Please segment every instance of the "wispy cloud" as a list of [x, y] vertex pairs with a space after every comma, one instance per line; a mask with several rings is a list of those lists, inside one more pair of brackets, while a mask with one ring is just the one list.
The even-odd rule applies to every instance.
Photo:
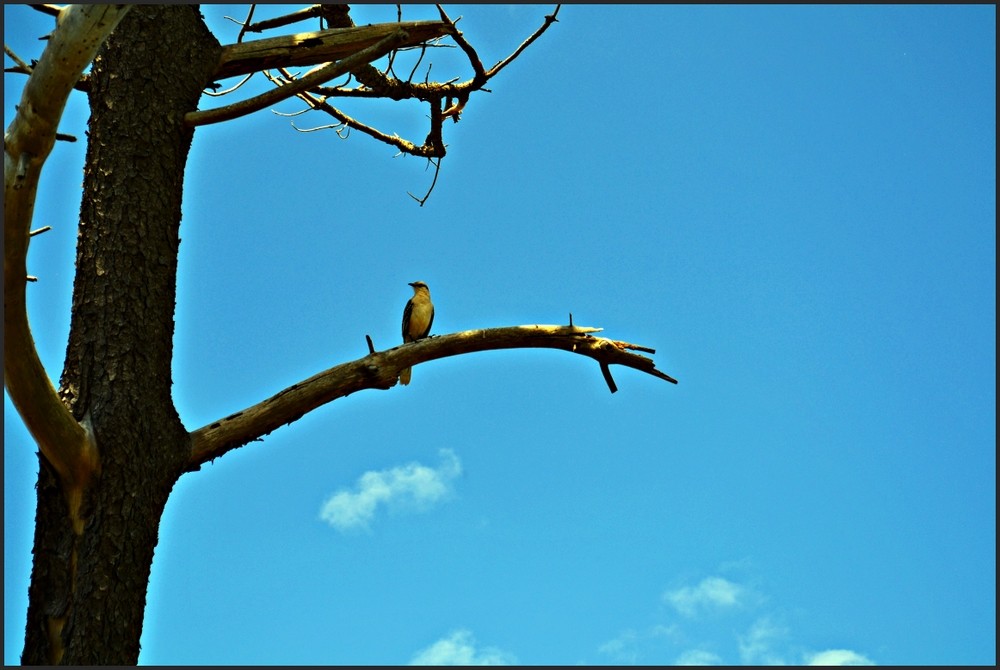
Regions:
[[677, 625], [655, 625], [640, 631], [627, 629], [611, 640], [599, 646], [598, 651], [612, 659], [615, 663], [636, 664], [643, 660], [648, 655], [650, 647], [658, 646], [655, 642], [665, 640], [675, 643], [677, 635]]
[[694, 649], [683, 652], [679, 655], [673, 665], [684, 666], [699, 666], [722, 665], [722, 659], [718, 655], [708, 651], [699, 649]]
[[720, 577], [709, 577], [704, 579], [696, 586], [687, 586], [663, 593], [663, 599], [670, 604], [681, 614], [687, 617], [695, 617], [700, 611], [711, 610], [729, 609], [741, 605], [746, 593], [746, 589], [735, 583]]
[[[642, 629], [626, 629], [613, 639], [600, 645], [597, 652], [617, 663], [671, 663], [675, 665], [729, 665], [735, 662], [747, 665], [875, 665], [867, 656], [848, 649], [828, 649], [823, 651], [803, 653], [808, 647], [800, 643], [783, 621], [782, 610], [768, 607], [769, 597], [749, 585], [718, 576], [710, 576], [696, 583], [686, 584], [663, 592], [661, 599], [679, 615]], [[711, 613], [713, 617], [700, 616]]]
[[451, 481], [461, 474], [461, 462], [451, 449], [441, 449], [441, 464], [434, 468], [415, 462], [385, 470], [367, 472], [361, 476], [353, 490], [344, 489], [336, 492], [322, 505], [320, 517], [336, 529], [343, 531], [356, 528], [367, 528], [381, 504], [423, 510], [448, 496], [451, 491]]
[[875, 665], [874, 662], [864, 656], [849, 650], [841, 649], [833, 649], [811, 654], [807, 654], [804, 660], [804, 665], [821, 666], [846, 666], [869, 665]]
[[518, 662], [513, 655], [493, 647], [477, 649], [475, 640], [470, 631], [460, 629], [441, 639], [416, 654], [410, 661], [410, 665], [512, 665]]
[[638, 638], [637, 633], [633, 630], [625, 630], [615, 638], [606, 642], [599, 646], [598, 651], [603, 654], [607, 655], [617, 662], [622, 663], [635, 664], [638, 659], [638, 654], [635, 648], [635, 643]]
[[775, 644], [788, 635], [786, 628], [776, 624], [765, 616], [755, 621], [746, 633], [738, 636], [739, 653], [742, 663], [748, 665], [785, 665], [785, 661], [774, 652]]

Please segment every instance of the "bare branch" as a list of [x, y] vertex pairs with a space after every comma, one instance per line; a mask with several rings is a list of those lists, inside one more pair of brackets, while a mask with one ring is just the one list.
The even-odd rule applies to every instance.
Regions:
[[431, 184], [428, 190], [422, 198], [418, 198], [410, 192], [406, 192], [412, 198], [419, 203], [421, 207], [426, 203], [434, 189], [441, 169], [441, 158], [435, 161], [435, 160], [429, 158], [428, 162], [434, 165], [435, 169], [434, 176]]
[[315, 5], [281, 16], [264, 20], [254, 24], [249, 24], [249, 17], [247, 21], [246, 32], [261, 33], [263, 31], [285, 26], [302, 21], [322, 16], [322, 5]]
[[341, 124], [349, 128], [355, 129], [387, 144], [394, 146], [404, 153], [421, 156], [431, 156], [426, 147], [420, 147], [396, 135], [389, 136], [374, 128], [360, 122], [309, 93], [300, 93], [299, 97], [308, 103], [311, 107], [325, 112], [336, 119]]
[[[509, 56], [487, 72], [475, 49], [464, 37], [442, 7], [436, 4], [446, 32], [465, 53], [474, 72], [473, 79], [459, 83], [457, 78], [444, 82], [413, 83], [413, 78], [429, 45], [424, 44], [420, 55], [405, 81], [390, 75], [392, 66], [391, 62], [384, 73], [371, 66], [363, 67], [353, 73], [363, 86], [351, 89], [322, 87], [310, 91], [310, 95], [319, 95], [323, 98], [300, 96], [312, 109], [323, 111], [338, 121], [338, 134], [341, 126], [357, 129], [378, 140], [396, 147], [405, 154], [441, 159], [447, 151], [443, 138], [443, 122], [450, 117], [455, 123], [459, 121], [473, 91], [489, 91], [484, 86], [491, 77], [516, 58], [554, 22], [560, 6], [550, 15], [546, 16], [543, 24]], [[430, 103], [430, 121], [428, 134], [421, 146], [394, 135], [390, 136], [351, 117], [326, 102], [328, 97], [387, 97], [395, 100], [416, 99]], [[422, 205], [428, 197], [419, 198], [410, 193], [411, 197]]]
[[410, 37], [398, 46], [414, 46], [447, 34], [445, 24], [435, 21], [416, 21], [412, 22], [380, 24], [358, 27], [333, 29], [258, 40], [224, 46], [218, 69], [214, 76], [218, 78], [226, 78], [266, 69], [280, 67], [310, 66], [342, 59], [375, 44], [400, 30], [405, 31]]
[[252, 19], [256, 9], [256, 3], [252, 3], [249, 7], [247, 16], [242, 25], [239, 33], [237, 37], [237, 43], [241, 43], [249, 29], [248, 27]]
[[527, 325], [466, 331], [440, 336], [434, 336], [382, 352], [374, 352], [368, 337], [370, 353], [360, 359], [336, 366], [291, 386], [258, 404], [209, 424], [191, 433], [192, 450], [188, 468], [195, 471], [202, 464], [296, 420], [317, 407], [364, 389], [388, 389], [395, 385], [401, 369], [435, 359], [481, 351], [520, 348], [554, 348], [590, 357], [603, 366], [618, 364], [634, 368], [673, 383], [677, 383], [675, 379], [657, 370], [652, 359], [628, 352], [630, 345], [592, 336], [600, 328], [550, 325]]
[[13, 71], [22, 72], [26, 74], [30, 74], [32, 70], [31, 66], [30, 66], [18, 57], [14, 51], [5, 43], [4, 48], [5, 54], [9, 56], [14, 61], [18, 67], [17, 70], [12, 69], [7, 71]]
[[487, 77], [491, 78], [515, 59], [532, 43], [546, 31], [551, 24], [558, 21], [557, 15], [562, 5], [557, 5], [554, 11], [551, 15], [547, 15], [542, 26], [519, 46], [511, 55], [495, 64], [487, 73]]
[[477, 52], [457, 28], [454, 22], [450, 19], [441, 5], [437, 4], [436, 6], [439, 11], [442, 20], [448, 27], [449, 33], [468, 58], [473, 68], [474, 73], [474, 77], [471, 83], [471, 87], [476, 88], [480, 87], [486, 82], [488, 78]]
[[38, 356], [28, 322], [26, 308], [26, 262], [34, 204], [42, 167], [56, 140], [58, 126], [68, 97], [103, 42], [128, 11], [128, 5], [72, 5], [58, 11], [59, 21], [41, 57], [27, 80], [17, 112], [5, 135], [4, 148], [5, 187], [4, 246], [4, 381], [10, 397], [43, 454], [61, 476], [74, 516], [82, 488], [91, 475], [99, 469], [99, 459], [92, 435], [74, 417], [59, 397]]
[[304, 77], [250, 99], [220, 108], [209, 110], [190, 112], [185, 116], [185, 122], [191, 127], [230, 120], [265, 108], [346, 73], [362, 64], [378, 59], [410, 38], [406, 32], [400, 30], [390, 34], [375, 44], [337, 62], [319, 68]]
[[600, 364], [600, 368], [603, 376], [612, 394], [617, 392], [617, 386], [611, 374], [609, 365], [605, 362], [601, 360]]
[[63, 8], [59, 5], [43, 4], [30, 4], [29, 6], [34, 9], [45, 14], [58, 18]]
[[218, 92], [206, 90], [204, 93], [209, 96], [214, 97], [221, 97], [234, 92], [240, 88], [250, 80], [256, 73], [253, 72], [246, 75], [236, 84], [227, 89]]
[[[329, 30], [235, 44], [225, 47], [216, 76], [222, 78], [243, 72], [262, 71], [276, 86], [277, 90], [216, 110], [192, 112], [185, 119], [191, 126], [226, 120], [258, 110], [294, 95], [305, 101], [309, 109], [324, 112], [338, 122], [305, 129], [292, 125], [298, 131], [305, 132], [333, 128], [343, 139], [349, 130], [357, 130], [406, 154], [436, 159], [434, 179], [425, 197], [410, 196], [423, 206], [434, 187], [447, 149], [443, 136], [443, 124], [447, 118], [458, 123], [473, 91], [489, 91], [484, 86], [489, 79], [517, 57], [555, 22], [560, 6], [509, 56], [487, 71], [474, 47], [463, 36], [441, 5], [436, 5], [442, 21], [421, 21], [353, 27], [346, 5], [317, 6], [281, 17], [273, 22], [262, 22], [243, 28], [249, 30], [270, 28], [319, 15], [329, 23], [340, 27]], [[389, 98], [395, 100], [418, 99], [431, 105], [428, 135], [420, 145], [393, 134], [389, 135], [352, 117], [326, 101], [331, 97]], [[383, 71], [369, 64], [374, 58], [348, 68], [344, 73], [352, 75], [361, 85], [347, 89], [350, 80], [336, 87], [320, 86], [313, 80], [295, 80], [284, 70], [289, 67], [330, 61], [351, 53], [400, 27], [410, 33], [410, 39], [389, 52], [389, 61]], [[413, 79], [430, 47], [439, 46], [430, 42], [449, 35], [466, 55], [473, 70], [473, 79], [459, 83], [458, 77], [443, 82], [414, 83]], [[421, 52], [405, 81], [396, 76], [393, 68], [396, 54], [404, 48], [419, 48]], [[280, 78], [270, 75], [271, 68], [282, 73]], [[401, 20], [401, 6], [397, 11]]]
[[416, 72], [426, 53], [427, 48], [425, 44], [421, 49], [420, 55], [417, 60], [413, 67], [409, 76], [406, 81], [410, 84]]

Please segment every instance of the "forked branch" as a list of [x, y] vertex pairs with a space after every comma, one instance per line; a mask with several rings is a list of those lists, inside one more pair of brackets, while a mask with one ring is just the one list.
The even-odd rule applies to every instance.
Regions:
[[[369, 339], [369, 354], [359, 359], [333, 367], [287, 388], [257, 404], [191, 432], [192, 450], [188, 468], [195, 470], [205, 463], [295, 420], [322, 405], [364, 389], [388, 389], [395, 385], [402, 368], [441, 358], [481, 351], [520, 348], [545, 348], [560, 349], [592, 358], [599, 363], [606, 380], [610, 380], [609, 365], [624, 365], [676, 384], [676, 379], [656, 369], [654, 361], [633, 351], [654, 352], [649, 348], [593, 336], [600, 328], [554, 325], [527, 325], [466, 331], [428, 338], [380, 352], [375, 351]], [[611, 392], [617, 390], [612, 380], [608, 382]]]
[[[435, 168], [433, 183], [424, 198], [413, 197], [422, 205], [433, 190], [447, 149], [443, 134], [445, 120], [459, 121], [473, 92], [486, 90], [485, 85], [556, 22], [560, 6], [546, 16], [542, 25], [506, 57], [487, 70], [476, 50], [441, 6], [437, 5], [441, 20], [392, 23], [355, 27], [345, 5], [317, 5], [270, 22], [244, 23], [240, 35], [319, 16], [335, 28], [330, 30], [234, 44], [226, 47], [216, 76], [225, 77], [253, 71], [263, 71], [279, 92], [255, 98], [254, 110], [294, 94], [307, 104], [305, 111], [318, 111], [332, 117], [335, 122], [307, 128], [294, 127], [304, 133], [333, 128], [343, 139], [353, 129], [395, 148], [401, 153], [430, 159]], [[428, 104], [429, 131], [423, 141], [419, 143], [381, 131], [331, 104], [331, 98], [386, 98], [394, 100], [416, 100]], [[370, 64], [371, 59], [345, 70], [350, 76], [345, 83], [335, 86], [302, 85], [303, 79], [289, 73], [288, 67], [345, 58], [352, 47], [358, 49], [398, 28], [403, 28], [412, 36], [407, 42], [389, 52], [388, 64], [382, 71]], [[465, 55], [473, 72], [472, 78], [461, 82], [458, 77], [442, 81], [428, 81], [430, 68], [424, 82], [413, 80], [428, 47], [441, 46], [436, 40], [448, 35]], [[403, 48], [420, 46], [420, 53], [405, 79], [396, 75], [397, 57]], [[228, 106], [219, 119], [230, 118], [252, 108], [247, 101]], [[207, 122], [209, 114], [220, 114], [215, 111], [191, 113], [187, 120], [190, 124]]]
[[190, 127], [225, 121], [263, 109], [347, 73], [353, 69], [385, 55], [397, 47], [410, 41], [410, 37], [404, 30], [396, 30], [374, 44], [336, 62], [325, 65], [297, 80], [291, 80], [278, 88], [247, 100], [220, 108], [190, 112], [185, 117], [185, 121]]

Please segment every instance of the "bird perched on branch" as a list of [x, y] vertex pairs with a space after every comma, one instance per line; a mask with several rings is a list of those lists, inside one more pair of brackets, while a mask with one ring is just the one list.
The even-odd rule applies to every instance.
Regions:
[[[430, 295], [428, 286], [422, 281], [408, 283], [414, 289], [414, 294], [407, 303], [403, 314], [402, 327], [403, 344], [423, 339], [429, 335], [434, 316], [434, 308]], [[410, 382], [412, 369], [408, 367], [402, 370], [400, 374], [400, 383], [407, 386]]]

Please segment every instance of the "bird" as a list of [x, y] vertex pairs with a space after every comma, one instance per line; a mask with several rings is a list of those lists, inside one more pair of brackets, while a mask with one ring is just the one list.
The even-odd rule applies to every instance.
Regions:
[[[434, 308], [430, 295], [429, 289], [426, 283], [418, 281], [408, 283], [413, 288], [414, 294], [407, 303], [404, 310], [402, 322], [402, 334], [404, 344], [416, 341], [427, 337], [430, 331], [434, 316]], [[411, 378], [412, 369], [408, 367], [400, 371], [400, 382], [404, 385], [409, 385]]]

